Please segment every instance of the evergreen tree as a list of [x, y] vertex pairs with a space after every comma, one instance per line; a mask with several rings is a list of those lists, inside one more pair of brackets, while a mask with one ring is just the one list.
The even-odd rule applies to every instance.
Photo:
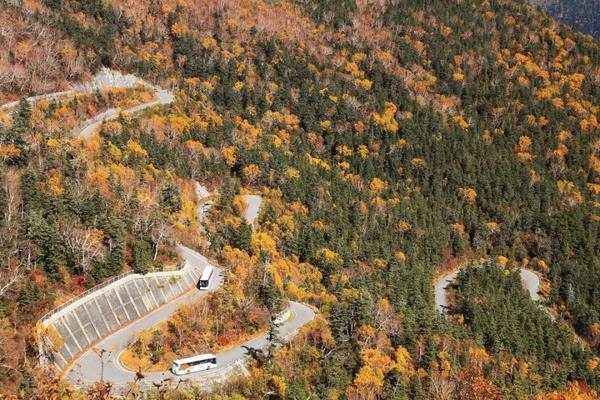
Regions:
[[282, 296], [279, 290], [275, 285], [273, 276], [265, 265], [263, 273], [263, 281], [260, 285], [258, 291], [258, 297], [260, 302], [268, 311], [270, 319], [268, 335], [269, 347], [269, 357], [272, 357], [272, 352], [279, 340], [278, 335], [278, 325], [276, 322], [278, 315], [281, 311], [282, 305]]
[[173, 213], [177, 212], [181, 210], [181, 200], [180, 196], [179, 189], [174, 183], [170, 182], [163, 187], [161, 194], [161, 206], [163, 210], [167, 213]]
[[132, 269], [137, 273], [145, 274], [151, 269], [153, 262], [152, 248], [151, 244], [146, 241], [147, 240], [139, 239], [131, 242], [132, 253], [133, 257], [132, 264]]

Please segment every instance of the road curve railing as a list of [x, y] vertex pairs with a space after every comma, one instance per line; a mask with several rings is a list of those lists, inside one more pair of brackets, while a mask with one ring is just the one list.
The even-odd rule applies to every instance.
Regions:
[[148, 314], [194, 287], [201, 274], [201, 270], [186, 260], [176, 270], [151, 272], [143, 275], [130, 271], [112, 278], [78, 295], [45, 314], [39, 321], [37, 326], [44, 331], [51, 327], [55, 329], [61, 339], [58, 344], [50, 342], [45, 334], [39, 348], [41, 365], [47, 366], [53, 363], [61, 370], [68, 366], [79, 354], [92, 346], [103, 337]]

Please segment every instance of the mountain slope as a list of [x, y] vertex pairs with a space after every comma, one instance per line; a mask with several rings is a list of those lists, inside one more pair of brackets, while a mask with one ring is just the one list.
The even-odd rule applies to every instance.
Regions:
[[[321, 315], [292, 342], [267, 360], [257, 359], [248, 377], [227, 385], [216, 395], [258, 398], [270, 392], [291, 398], [520, 398], [554, 392], [598, 389], [599, 264], [600, 126], [600, 42], [560, 25], [525, 2], [503, 0], [421, 1], [137, 1], [58, 1], [10, 3], [6, 11], [47, 29], [74, 49], [66, 59], [77, 63], [76, 73], [40, 72], [29, 82], [23, 75], [0, 87], [6, 100], [36, 91], [65, 88], [68, 81], [83, 80], [102, 64], [136, 74], [176, 93], [174, 104], [108, 123], [87, 142], [72, 138], [64, 127], [114, 103], [118, 97], [110, 92], [62, 104], [43, 104], [1, 118], [0, 139], [5, 161], [2, 170], [4, 229], [12, 238], [2, 243], [7, 268], [19, 262], [26, 277], [2, 299], [1, 315], [17, 357], [3, 356], [12, 369], [3, 378], [30, 395], [49, 384], [33, 366], [34, 350], [26, 348], [33, 320], [54, 304], [51, 292], [65, 294], [129, 268], [160, 268], [174, 259], [169, 247], [176, 238], [205, 249], [220, 262], [231, 278], [218, 307], [233, 310], [214, 321], [202, 344], [229, 340], [227, 332], [237, 324], [253, 325], [252, 309], [264, 307], [260, 294], [273, 293], [314, 305]], [[457, 314], [447, 322], [435, 312], [432, 284], [436, 275], [461, 263], [483, 260], [536, 270], [543, 279], [543, 302], [568, 329], [560, 329], [561, 345], [529, 343], [527, 331], [514, 332], [504, 321], [525, 321], [507, 306], [499, 342], [516, 341], [520, 346], [501, 348], [478, 337], [469, 318]], [[220, 194], [205, 220], [207, 237], [195, 234], [193, 180], [205, 183]], [[79, 230], [96, 234], [101, 256], [82, 269], [69, 242], [72, 219]], [[241, 217], [245, 206], [238, 194], [259, 193], [265, 198], [254, 233]], [[172, 348], [178, 341], [177, 328], [192, 333], [187, 323], [173, 320], [173, 332], [163, 339]], [[2, 55], [3, 66], [30, 68], [29, 60]], [[32, 48], [60, 63], [62, 53], [33, 42]], [[536, 313], [527, 328], [541, 333], [549, 323]], [[570, 328], [588, 342], [581, 350]], [[503, 303], [494, 301], [480, 309], [495, 309]], [[248, 315], [247, 320], [232, 320], [231, 315]], [[460, 300], [477, 305], [478, 297]]]

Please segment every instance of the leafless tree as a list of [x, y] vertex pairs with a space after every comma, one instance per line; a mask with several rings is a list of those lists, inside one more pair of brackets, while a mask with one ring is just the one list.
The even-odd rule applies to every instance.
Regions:
[[95, 261], [103, 262], [106, 251], [101, 239], [103, 238], [102, 232], [94, 228], [86, 228], [78, 224], [71, 221], [63, 220], [60, 224], [61, 235], [63, 236], [66, 246], [69, 252], [74, 255], [77, 261], [78, 268], [85, 272], [89, 271], [91, 264]]
[[159, 247], [162, 242], [170, 238], [170, 226], [167, 222], [163, 220], [159, 220], [158, 222], [153, 225], [150, 236], [154, 246], [154, 255], [153, 260], [156, 260], [159, 251]]
[[7, 198], [6, 200], [5, 218], [7, 225], [11, 223], [13, 215], [17, 212], [20, 197], [20, 193], [19, 189], [20, 181], [18, 174], [12, 170], [7, 170], [4, 180], [4, 187]]
[[0, 298], [2, 298], [8, 294], [12, 288], [18, 284], [25, 276], [25, 271], [20, 260], [15, 257], [9, 257], [8, 262], [8, 266], [0, 268]]
[[[3, 260], [0, 260], [0, 298], [7, 296], [13, 288], [17, 286], [20, 281], [25, 277], [26, 269], [23, 264], [23, 260], [20, 256], [19, 248], [15, 240], [15, 247], [7, 251]], [[9, 244], [19, 231], [10, 226], [0, 229], [0, 237], [5, 238]]]
[[449, 400], [454, 398], [454, 394], [456, 387], [456, 385], [446, 377], [438, 374], [434, 374], [431, 379], [430, 390], [432, 395], [432, 399], [437, 400]]

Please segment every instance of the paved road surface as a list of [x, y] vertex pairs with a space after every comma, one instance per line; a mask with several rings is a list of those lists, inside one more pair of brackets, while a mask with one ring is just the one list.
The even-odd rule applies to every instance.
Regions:
[[[49, 100], [59, 99], [63, 97], [74, 95], [76, 91], [70, 90], [66, 90], [68, 91], [58, 92], [52, 93], [34, 96], [27, 98], [26, 100], [31, 103], [44, 99]], [[0, 110], [4, 111], [8, 111], [17, 106], [20, 101], [14, 101], [0, 106]]]
[[196, 195], [198, 199], [199, 206], [197, 212], [199, 221], [201, 225], [201, 230], [204, 234], [204, 228], [202, 224], [205, 218], [207, 211], [212, 207], [213, 203], [210, 199], [212, 195], [207, 188], [201, 185], [200, 183], [196, 182], [195, 189]]
[[[455, 280], [459, 272], [459, 269], [439, 279], [435, 284], [434, 291], [436, 308], [439, 313], [444, 314], [448, 307], [448, 300], [446, 294], [446, 289], [451, 282]], [[533, 301], [539, 301], [539, 291], [540, 281], [538, 276], [534, 272], [524, 269], [520, 270], [521, 279], [525, 288], [529, 291], [530, 296]]]
[[[94, 347], [108, 351], [104, 356], [104, 379], [110, 381], [120, 381], [123, 377], [124, 372], [118, 367], [115, 361], [120, 351], [126, 348], [135, 335], [142, 331], [150, 328], [165, 320], [175, 313], [180, 305], [190, 303], [207, 294], [208, 291], [193, 290], [190, 291], [141, 318], [106, 337]], [[88, 384], [101, 380], [101, 365], [100, 358], [92, 349], [88, 349], [74, 364], [73, 368], [66, 375], [70, 381], [82, 384]], [[207, 259], [200, 254], [184, 246], [179, 246], [178, 251], [192, 266], [203, 270], [208, 263]], [[215, 290], [222, 284], [222, 270], [216, 269], [215, 277], [211, 283], [210, 292]], [[125, 374], [126, 379], [132, 374]]]
[[253, 226], [256, 219], [258, 215], [259, 210], [262, 203], [262, 197], [258, 195], [244, 195], [243, 198], [248, 205], [244, 215], [249, 224]]
[[121, 114], [134, 114], [144, 109], [158, 105], [169, 104], [174, 100], [174, 95], [168, 91], [162, 90], [156, 90], [155, 95], [159, 98], [155, 100], [135, 106], [125, 110], [117, 109], [110, 109], [99, 115], [87, 120], [78, 128], [74, 131], [75, 135], [80, 135], [87, 139], [91, 136], [91, 134], [99, 128], [103, 122], [115, 119]]
[[[194, 302], [211, 291], [215, 291], [223, 282], [222, 271], [216, 267], [216, 274], [208, 291], [192, 290], [132, 323], [111, 334], [98, 343], [94, 348], [105, 350], [102, 361], [97, 353], [91, 349], [85, 351], [66, 374], [67, 379], [79, 385], [86, 386], [103, 379], [112, 383], [115, 388], [121, 388], [126, 384], [135, 380], [136, 374], [126, 369], [120, 364], [118, 359], [120, 354], [141, 331], [148, 329], [167, 319], [176, 312], [180, 305]], [[243, 344], [216, 355], [219, 367], [215, 370], [199, 372], [181, 376], [190, 383], [198, 382], [202, 383], [220, 371], [225, 371], [227, 367], [244, 361], [253, 349], [262, 349], [268, 345], [267, 334], [255, 338]], [[315, 314], [308, 306], [295, 302], [290, 302], [290, 318], [282, 323], [279, 327], [279, 335], [284, 338], [289, 338], [303, 326], [314, 318]], [[193, 267], [204, 269], [209, 263], [207, 259], [196, 251], [180, 245], [178, 249], [179, 254], [189, 262]], [[146, 373], [140, 384], [147, 385], [165, 380], [175, 380], [175, 376], [168, 371], [157, 373]], [[253, 222], [258, 212], [262, 199], [258, 196], [250, 196], [248, 201], [250, 212], [246, 214], [249, 221]], [[233, 373], [233, 369], [228, 372]]]
[[[135, 373], [124, 368], [118, 361], [119, 354], [123, 351], [139, 332], [151, 328], [175, 313], [180, 305], [191, 303], [206, 295], [210, 291], [216, 290], [222, 283], [222, 271], [217, 268], [215, 279], [212, 280], [210, 290], [206, 291], [193, 290], [103, 339], [95, 348], [106, 350], [103, 357], [104, 363], [104, 369], [97, 353], [90, 349], [83, 354], [66, 376], [72, 382], [86, 386], [103, 379], [119, 386], [135, 380]], [[292, 335], [305, 324], [313, 319], [315, 315], [311, 308], [299, 303], [290, 302], [291, 317], [279, 327], [279, 332], [282, 337], [288, 337]], [[268, 342], [266, 333], [241, 345], [216, 355], [218, 365], [223, 366], [245, 359], [249, 353], [249, 349], [261, 349], [267, 346]], [[182, 256], [195, 267], [203, 269], [208, 263], [207, 259], [200, 254], [183, 246], [179, 246], [179, 251]], [[156, 382], [175, 377], [169, 371], [158, 373], [145, 373], [145, 383]], [[205, 375], [215, 372], [201, 372], [186, 375], [185, 378], [191, 381], [203, 379]]]
[[[71, 369], [65, 372], [67, 379], [74, 383], [85, 386], [92, 384], [102, 379], [112, 382], [116, 387], [134, 381], [136, 373], [125, 369], [118, 361], [119, 355], [135, 337], [139, 333], [150, 328], [167, 319], [176, 312], [180, 305], [192, 303], [208, 293], [217, 289], [223, 283], [223, 275], [221, 269], [217, 269], [208, 291], [200, 291], [195, 288], [148, 314], [104, 338], [93, 348], [104, 351], [102, 358], [92, 349], [85, 351], [72, 365]], [[153, 106], [172, 103], [175, 95], [167, 91], [152, 86], [158, 99], [124, 110], [110, 109], [84, 122], [74, 133], [87, 138], [105, 122], [116, 118], [121, 114], [132, 114]], [[268, 344], [267, 335], [262, 335], [241, 345], [216, 355], [219, 368], [209, 371], [204, 371], [186, 375], [184, 378], [192, 382], [201, 381], [214, 372], [245, 360], [251, 350], [264, 348]], [[314, 311], [305, 305], [295, 302], [290, 302], [290, 318], [280, 325], [279, 332], [282, 337], [289, 338], [315, 317]], [[177, 250], [192, 266], [203, 270], [209, 263], [205, 257], [189, 248], [180, 245]], [[262, 201], [261, 195], [248, 195], [243, 197], [248, 205], [245, 216], [248, 222], [253, 225], [259, 211]], [[160, 373], [148, 373], [142, 382], [147, 384], [175, 377], [169, 371]], [[52, 99], [74, 94], [73, 90], [31, 97], [28, 101], [35, 101], [41, 99]], [[14, 102], [0, 106], [0, 109], [8, 110], [19, 103]], [[204, 210], [200, 209], [199, 214], [200, 220]]]

